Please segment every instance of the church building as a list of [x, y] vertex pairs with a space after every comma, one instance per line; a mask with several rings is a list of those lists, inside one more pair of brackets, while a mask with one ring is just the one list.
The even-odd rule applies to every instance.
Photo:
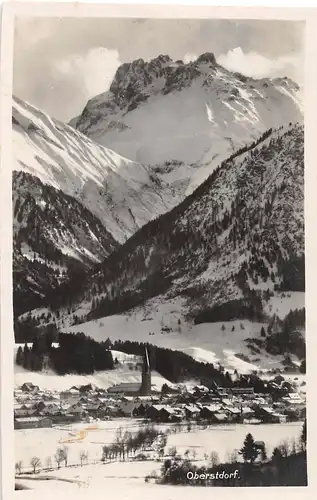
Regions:
[[108, 393], [124, 395], [135, 396], [150, 396], [152, 391], [151, 374], [151, 370], [148, 352], [147, 348], [145, 348], [145, 354], [143, 358], [142, 373], [141, 383], [121, 383], [108, 388]]

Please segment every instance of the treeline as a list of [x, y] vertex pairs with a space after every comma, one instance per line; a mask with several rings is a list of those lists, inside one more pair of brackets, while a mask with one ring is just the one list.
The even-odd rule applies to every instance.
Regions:
[[108, 445], [104, 445], [102, 449], [102, 462], [120, 459], [124, 461], [135, 456], [138, 451], [142, 452], [146, 449], [153, 447], [154, 442], [158, 440], [160, 441], [160, 449], [164, 452], [164, 448], [166, 444], [167, 440], [166, 436], [160, 433], [158, 429], [151, 425], [141, 428], [134, 434], [128, 431], [124, 432], [121, 427], [117, 430], [114, 442]]
[[60, 332], [58, 335], [59, 348], [52, 345], [54, 339], [51, 331], [34, 339], [31, 348], [25, 342], [24, 349], [20, 346], [17, 352], [16, 363], [31, 371], [41, 371], [45, 365], [53, 370], [59, 375], [64, 375], [68, 373], [87, 374], [91, 374], [97, 371], [106, 370], [110, 370], [114, 368], [114, 362], [107, 343], [99, 343], [81, 333], [73, 334], [67, 334]]
[[245, 374], [240, 374], [235, 370], [234, 377], [220, 365], [216, 366], [211, 363], [203, 363], [180, 351], [159, 347], [149, 343], [144, 343], [118, 340], [112, 343], [108, 339], [106, 342], [107, 347], [129, 354], [143, 357], [145, 348], [147, 348], [149, 355], [151, 370], [155, 370], [172, 383], [181, 383], [191, 379], [195, 379], [210, 389], [217, 393], [218, 387], [233, 388], [253, 388], [255, 393], [264, 394], [269, 394], [276, 400], [287, 394], [286, 388], [281, 388], [266, 382], [257, 373]]
[[15, 319], [14, 324], [14, 329], [15, 341], [16, 343], [33, 342], [34, 336], [38, 335], [39, 321], [34, 317], [30, 313], [24, 318], [19, 318], [19, 320]]
[[254, 293], [252, 298], [248, 298], [232, 300], [219, 305], [215, 305], [200, 312], [195, 318], [195, 324], [214, 322], [230, 321], [239, 319], [241, 320], [246, 319], [252, 321], [262, 321], [264, 317], [261, 298], [255, 293]]
[[118, 340], [113, 343], [113, 349], [142, 357], [146, 346], [148, 349], [151, 369], [157, 371], [168, 380], [175, 383], [181, 382], [190, 378], [205, 379], [230, 388], [233, 384], [230, 374], [221, 368], [215, 368], [213, 364], [199, 362], [190, 356], [180, 351], [159, 347], [152, 344]]
[[87, 316], [87, 322], [96, 318], [119, 314], [142, 304], [147, 300], [160, 294], [164, 294], [168, 289], [172, 282], [170, 278], [164, 275], [164, 273], [160, 271], [156, 271], [144, 279], [137, 289], [120, 293], [112, 298], [106, 297], [99, 299], [97, 298], [92, 301], [92, 310]]
[[280, 285], [276, 287], [277, 290], [284, 291], [298, 291], [305, 292], [305, 256], [304, 254], [300, 256], [292, 255], [286, 260], [282, 261], [279, 268], [279, 272], [281, 276], [281, 281]]
[[287, 353], [296, 355], [301, 360], [305, 359], [306, 353], [305, 339], [302, 334], [302, 331], [305, 327], [305, 308], [298, 310], [299, 309], [291, 310], [285, 318], [281, 320], [275, 316], [268, 325], [268, 334], [265, 340], [265, 345], [267, 352], [274, 355], [278, 355]]
[[95, 371], [106, 370], [110, 370], [114, 368], [114, 364], [111, 351], [106, 349], [105, 345], [97, 342], [90, 338], [85, 336], [84, 333], [71, 334], [59, 333], [59, 348], [52, 349], [52, 361], [56, 372], [61, 375], [69, 373], [91, 374]]
[[49, 290], [46, 295], [43, 301], [43, 305], [49, 308], [52, 312], [56, 312], [60, 309], [69, 307], [76, 303], [84, 294], [87, 276], [87, 268], [78, 262], [69, 262], [67, 274], [67, 278], [58, 288]]

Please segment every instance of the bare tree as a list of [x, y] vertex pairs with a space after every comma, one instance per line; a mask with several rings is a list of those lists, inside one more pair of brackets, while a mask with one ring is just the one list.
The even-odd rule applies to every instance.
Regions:
[[218, 453], [216, 451], [212, 451], [210, 455], [210, 462], [212, 467], [214, 467], [218, 465], [219, 463], [220, 462]]
[[85, 461], [86, 464], [88, 460], [88, 452], [84, 450], [81, 450], [80, 453], [79, 458], [80, 456], [80, 459], [81, 467]]
[[123, 432], [123, 430], [121, 427], [117, 430], [115, 443], [116, 449], [120, 457], [120, 460], [122, 457], [124, 461], [125, 460], [126, 444], [125, 440], [125, 436]]
[[167, 444], [167, 436], [165, 434], [161, 434], [160, 436], [159, 451], [158, 449], [160, 458], [162, 458], [163, 457], [165, 452], [165, 448]]
[[292, 454], [296, 454], [297, 452], [297, 446], [296, 439], [294, 438], [292, 438], [290, 442], [291, 455]]
[[52, 467], [52, 459], [49, 455], [49, 457], [47, 457], [46, 461], [46, 465], [47, 469], [51, 469]]
[[283, 457], [288, 457], [290, 453], [290, 442], [288, 440], [284, 440], [278, 447], [279, 448], [281, 453]]
[[17, 461], [15, 464], [16, 475], [17, 474], [21, 474], [22, 470], [22, 461], [20, 460], [21, 461]]
[[62, 449], [60, 448], [58, 448], [55, 454], [55, 460], [57, 464], [58, 470], [60, 467], [60, 466], [64, 459]]
[[168, 455], [174, 458], [175, 458], [177, 454], [177, 450], [175, 446], [173, 447], [171, 447], [168, 451]]
[[41, 466], [41, 462], [39, 457], [34, 456], [34, 458], [33, 456], [30, 462], [30, 464], [33, 468], [33, 472], [34, 474], [36, 473], [36, 469], [40, 467]]
[[114, 453], [113, 445], [104, 445], [102, 449], [102, 461], [104, 461], [109, 459], [110, 461], [113, 457]]
[[67, 467], [68, 461], [68, 456], [69, 450], [67, 446], [63, 446], [62, 450], [62, 454], [63, 460], [65, 464], [65, 467]]
[[228, 462], [231, 463], [236, 463], [238, 460], [238, 451], [236, 450], [234, 450], [228, 454]]

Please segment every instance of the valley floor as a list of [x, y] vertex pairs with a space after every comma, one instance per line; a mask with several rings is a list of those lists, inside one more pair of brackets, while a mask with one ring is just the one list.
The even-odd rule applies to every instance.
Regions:
[[[117, 478], [128, 486], [129, 481], [135, 480], [144, 481], [145, 476], [155, 471], [159, 473], [162, 462], [158, 461], [155, 451], [148, 456], [149, 460], [138, 462], [114, 462], [106, 464], [101, 464], [102, 446], [113, 442], [119, 426], [125, 431], [135, 432], [142, 423], [134, 419], [120, 419], [96, 422], [93, 429], [89, 430], [84, 439], [67, 445], [69, 450], [68, 467], [57, 470], [54, 461], [54, 454], [63, 441], [67, 440], [70, 434], [85, 428], [87, 424], [82, 423], [43, 429], [15, 430], [15, 453], [16, 461], [21, 460], [23, 464], [23, 472], [31, 472], [30, 461], [33, 456], [39, 457], [44, 469], [47, 458], [51, 457], [54, 470], [35, 475], [38, 479], [43, 475], [47, 475], [81, 481], [83, 486], [90, 482], [104, 481]], [[299, 441], [302, 428], [302, 422], [280, 424], [242, 425], [219, 425], [211, 426], [206, 429], [194, 429], [190, 432], [167, 433], [168, 438], [166, 450], [174, 446], [182, 457], [188, 449], [190, 458], [192, 455], [199, 464], [205, 460], [205, 455], [214, 451], [218, 453], [221, 462], [226, 462], [234, 451], [240, 449], [247, 433], [251, 433], [256, 441], [264, 441], [266, 445], [267, 455], [271, 455], [274, 448], [286, 441], [290, 443]], [[88, 452], [88, 465], [80, 467], [79, 453], [83, 450]], [[38, 489], [38, 482], [31, 479], [21, 479], [17, 482], [29, 483], [29, 487]], [[165, 432], [171, 424], [155, 424], [156, 428]], [[67, 489], [69, 484], [63, 483]]]

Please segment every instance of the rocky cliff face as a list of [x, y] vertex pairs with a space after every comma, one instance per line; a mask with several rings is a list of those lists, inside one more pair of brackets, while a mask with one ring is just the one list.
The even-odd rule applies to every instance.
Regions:
[[247, 143], [255, 139], [269, 128], [302, 121], [301, 95], [298, 85], [287, 78], [263, 79], [256, 80], [227, 70], [218, 64], [212, 52], [201, 55], [196, 61], [185, 64], [181, 61], [173, 61], [168, 55], [162, 55], [146, 63], [141, 59], [120, 66], [108, 91], [90, 100], [76, 122], [76, 128], [97, 142], [113, 149], [134, 160], [151, 165], [153, 170], [165, 181], [173, 185], [182, 196], [191, 192], [205, 179], [221, 161]]

